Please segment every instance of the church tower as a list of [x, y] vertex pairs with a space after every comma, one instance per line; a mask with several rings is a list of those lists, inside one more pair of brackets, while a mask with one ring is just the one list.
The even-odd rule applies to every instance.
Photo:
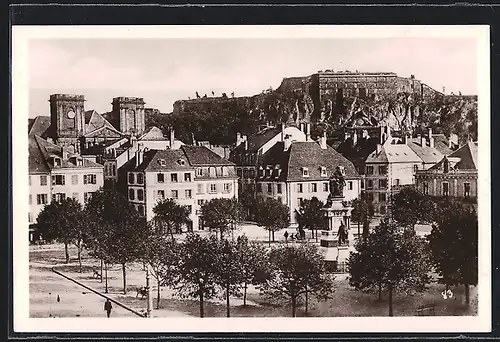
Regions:
[[139, 135], [145, 131], [145, 116], [144, 107], [145, 103], [143, 98], [129, 97], [117, 97], [113, 99], [112, 106], [113, 116], [119, 120], [119, 130], [126, 134], [134, 134]]
[[49, 99], [50, 105], [52, 133], [52, 137], [59, 146], [72, 146], [77, 152], [79, 149], [79, 139], [84, 133], [85, 122], [84, 121], [84, 105], [85, 99], [83, 95], [59, 94], [52, 94]]

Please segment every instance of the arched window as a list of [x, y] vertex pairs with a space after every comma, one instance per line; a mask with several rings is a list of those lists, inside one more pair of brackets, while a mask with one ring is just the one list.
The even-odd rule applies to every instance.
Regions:
[[134, 200], [135, 198], [134, 194], [135, 195], [134, 189], [129, 189], [129, 198], [130, 200]]
[[138, 173], [137, 176], [137, 183], [139, 184], [143, 184], [144, 182], [144, 175], [142, 173]]
[[139, 201], [143, 201], [144, 199], [144, 193], [143, 189], [138, 189], [137, 192], [137, 198]]
[[133, 173], [129, 173], [129, 184], [134, 184], [135, 180], [134, 174]]

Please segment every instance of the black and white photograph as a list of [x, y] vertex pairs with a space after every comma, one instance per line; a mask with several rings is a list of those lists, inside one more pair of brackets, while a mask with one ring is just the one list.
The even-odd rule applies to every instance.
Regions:
[[131, 26], [13, 27], [12, 90], [14, 227], [14, 322], [19, 331], [79, 332], [284, 331], [290, 332], [489, 331], [491, 325], [489, 32], [489, 26], [305, 26]]

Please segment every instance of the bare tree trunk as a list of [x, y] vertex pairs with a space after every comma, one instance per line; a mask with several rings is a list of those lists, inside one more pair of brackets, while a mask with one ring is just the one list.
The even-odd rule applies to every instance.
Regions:
[[272, 241], [275, 242], [275, 233], [276, 232], [272, 231]]
[[68, 248], [68, 244], [67, 242], [63, 243], [65, 244], [65, 263], [68, 264], [70, 259], [69, 254]]
[[307, 317], [308, 313], [308, 290], [306, 285], [305, 292], [305, 314]]
[[160, 282], [161, 281], [157, 280], [157, 309], [159, 309], [160, 299]]
[[81, 257], [82, 247], [82, 243], [80, 240], [77, 245], [78, 256], [79, 266], [79, 273], [82, 273], [82, 261]]
[[103, 281], [103, 261], [101, 258], [101, 265], [100, 270], [101, 268], [100, 275], [101, 275], [100, 280], [101, 284]]
[[203, 318], [204, 316], [203, 299], [203, 288], [200, 288], [200, 317]]
[[229, 283], [226, 283], [226, 315], [229, 319], [230, 315], [230, 296], [229, 287]]
[[296, 298], [293, 294], [291, 299], [292, 301], [292, 317], [296, 317]]
[[468, 307], [470, 303], [470, 288], [469, 284], [464, 284], [465, 290], [465, 303]]
[[269, 246], [271, 246], [271, 230], [269, 230]]
[[392, 286], [390, 283], [388, 287], [389, 305], [389, 316], [392, 317], [393, 315], [393, 309]]
[[243, 305], [246, 306], [247, 289], [248, 285], [246, 279], [245, 281], [244, 284], [244, 290]]
[[381, 301], [382, 299], [382, 286], [381, 282], [379, 282], [378, 287], [378, 301]]
[[125, 263], [122, 263], [123, 282], [123, 293], [125, 294], [127, 293], [126, 280], [126, 268]]
[[105, 293], [108, 293], [108, 264], [109, 263], [105, 262]]
[[317, 243], [318, 241], [318, 230], [316, 227], [315, 232], [315, 237]]

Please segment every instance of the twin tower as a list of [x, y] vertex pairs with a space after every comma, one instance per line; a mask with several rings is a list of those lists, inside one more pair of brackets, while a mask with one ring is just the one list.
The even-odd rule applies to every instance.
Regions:
[[[85, 112], [85, 97], [81, 95], [55, 94], [50, 96], [51, 125], [53, 130], [54, 138], [60, 141], [64, 144], [64, 140], [71, 139], [77, 139], [99, 128], [94, 125], [88, 125], [94, 111]], [[140, 134], [145, 131], [145, 114], [144, 107], [145, 103], [143, 98], [129, 97], [115, 97], [112, 103], [112, 111], [102, 116], [117, 130], [125, 135]]]

